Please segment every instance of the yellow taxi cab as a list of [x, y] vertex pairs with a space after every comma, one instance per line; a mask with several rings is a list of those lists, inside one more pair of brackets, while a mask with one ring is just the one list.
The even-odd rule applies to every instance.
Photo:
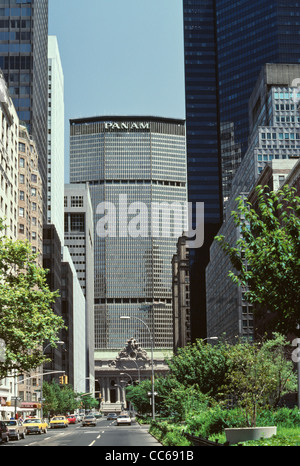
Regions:
[[25, 428], [26, 434], [36, 433], [38, 434], [42, 434], [42, 433], [46, 434], [47, 432], [48, 425], [46, 421], [39, 418], [28, 418], [24, 420], [23, 425]]
[[54, 416], [50, 421], [50, 428], [58, 428], [60, 427], [67, 428], [69, 425], [68, 419], [64, 416]]

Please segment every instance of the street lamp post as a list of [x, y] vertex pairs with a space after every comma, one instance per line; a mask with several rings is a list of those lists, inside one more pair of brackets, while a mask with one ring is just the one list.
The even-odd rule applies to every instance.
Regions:
[[152, 419], [155, 420], [155, 402], [154, 381], [154, 346], [153, 337], [147, 324], [141, 319], [135, 316], [120, 316], [120, 319], [126, 320], [130, 320], [132, 318], [137, 320], [141, 322], [147, 329], [148, 330], [151, 344], [151, 371], [152, 375], [151, 379], [151, 383], [152, 391], [151, 389], [152, 407]]
[[129, 377], [131, 381], [132, 386], [133, 384], [133, 379], [131, 375], [127, 373], [123, 372], [120, 372], [120, 375], [125, 375]]
[[141, 380], [140, 377], [140, 369], [138, 364], [136, 360], [133, 360], [133, 361], [137, 368], [138, 374], [138, 382], [139, 384]]

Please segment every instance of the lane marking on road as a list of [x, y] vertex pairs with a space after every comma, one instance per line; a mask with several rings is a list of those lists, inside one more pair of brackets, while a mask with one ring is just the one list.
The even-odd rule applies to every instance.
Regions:
[[100, 433], [97, 437], [98, 440], [101, 436]]
[[93, 446], [96, 441], [95, 439], [89, 446]]

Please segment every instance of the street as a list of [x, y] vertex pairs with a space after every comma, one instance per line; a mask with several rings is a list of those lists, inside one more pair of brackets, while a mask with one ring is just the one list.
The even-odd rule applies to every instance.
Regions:
[[109, 421], [104, 417], [97, 420], [97, 427], [82, 427], [80, 423], [73, 425], [72, 424], [66, 429], [49, 429], [47, 434], [39, 435], [35, 434], [29, 435], [23, 440], [15, 441], [13, 440], [8, 443], [1, 444], [0, 448], [6, 448], [20, 446], [94, 446], [133, 447], [137, 447], [141, 446], [154, 448], [160, 445], [148, 432], [147, 426], [140, 426], [137, 422], [133, 422], [131, 426], [117, 426], [115, 421]]

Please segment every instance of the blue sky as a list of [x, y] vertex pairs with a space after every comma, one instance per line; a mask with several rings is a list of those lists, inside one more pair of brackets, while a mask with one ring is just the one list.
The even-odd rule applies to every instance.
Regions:
[[84, 0], [49, 0], [49, 34], [57, 36], [65, 78], [65, 121], [66, 152], [68, 151], [69, 127], [68, 122], [70, 118], [86, 117], [100, 115], [145, 115], [180, 118], [185, 118], [184, 95], [183, 38], [182, 0]]

